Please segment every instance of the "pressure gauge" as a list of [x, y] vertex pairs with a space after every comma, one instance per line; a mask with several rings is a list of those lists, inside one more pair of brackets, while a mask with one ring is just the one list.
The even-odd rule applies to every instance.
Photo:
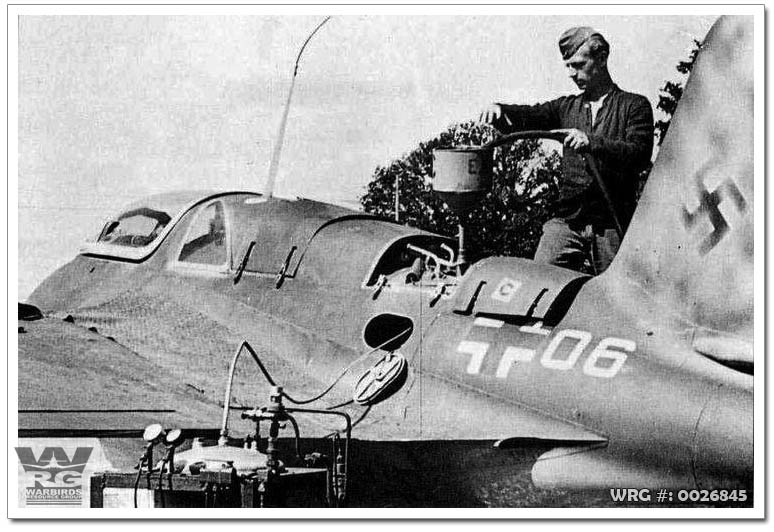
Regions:
[[177, 447], [181, 443], [184, 441], [183, 435], [181, 429], [172, 429], [167, 432], [166, 437], [166, 444]]
[[159, 424], [151, 424], [146, 427], [143, 434], [143, 439], [148, 442], [153, 442], [157, 441], [165, 435], [163, 427]]

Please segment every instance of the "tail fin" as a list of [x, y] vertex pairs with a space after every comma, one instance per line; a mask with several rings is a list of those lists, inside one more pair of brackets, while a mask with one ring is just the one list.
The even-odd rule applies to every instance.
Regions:
[[727, 349], [729, 339], [739, 339], [745, 353], [751, 354], [753, 331], [754, 211], [753, 16], [721, 17], [708, 33], [622, 246], [613, 264], [605, 275], [636, 283], [665, 309], [669, 309], [695, 325], [700, 334], [719, 341], [704, 342], [705, 349]]

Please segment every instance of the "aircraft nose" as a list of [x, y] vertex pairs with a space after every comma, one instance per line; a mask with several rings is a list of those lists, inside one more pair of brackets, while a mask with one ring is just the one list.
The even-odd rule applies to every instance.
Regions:
[[702, 411], [698, 423], [693, 444], [696, 482], [701, 489], [719, 489], [752, 488], [753, 472], [753, 395], [751, 391], [733, 390], [721, 387], [709, 400]]

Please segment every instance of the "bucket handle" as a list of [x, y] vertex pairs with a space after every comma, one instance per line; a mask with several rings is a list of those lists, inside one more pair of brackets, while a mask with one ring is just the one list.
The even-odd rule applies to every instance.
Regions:
[[517, 140], [534, 139], [549, 139], [563, 142], [567, 134], [561, 131], [543, 130], [527, 130], [525, 131], [520, 131], [501, 136], [482, 146], [485, 149], [491, 149]]

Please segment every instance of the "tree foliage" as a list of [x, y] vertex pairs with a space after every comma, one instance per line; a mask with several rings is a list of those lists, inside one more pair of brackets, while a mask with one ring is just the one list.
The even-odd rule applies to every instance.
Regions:
[[[532, 257], [539, 239], [543, 222], [548, 218], [548, 208], [557, 193], [560, 160], [558, 153], [543, 146], [535, 140], [514, 142], [495, 150], [493, 169], [493, 186], [476, 209], [467, 216], [465, 244], [469, 260], [484, 256], [501, 255]], [[399, 179], [399, 202], [400, 222], [437, 233], [453, 236], [457, 234], [459, 219], [432, 190], [432, 153], [434, 149], [465, 145], [480, 146], [494, 138], [494, 129], [470, 122], [453, 126], [432, 140], [420, 143], [415, 150], [388, 165], [377, 168], [364, 196], [360, 200], [366, 212], [394, 219], [395, 183]]]
[[[659, 101], [656, 107], [662, 114], [662, 118], [656, 119], [654, 130], [656, 146], [661, 146], [668, 130], [674, 113], [683, 94], [684, 84], [693, 67], [695, 60], [702, 45], [701, 41], [693, 38], [693, 46], [687, 59], [679, 61], [675, 68], [681, 76], [679, 80], [667, 80], [659, 91]], [[652, 168], [652, 163], [649, 163], [645, 169], [639, 174], [636, 196], [639, 198]]]
[[667, 132], [673, 116], [677, 108], [678, 103], [682, 96], [684, 88], [684, 83], [691, 71], [698, 53], [702, 45], [701, 41], [694, 39], [692, 49], [687, 59], [678, 63], [675, 69], [682, 75], [682, 79], [674, 81], [667, 80], [660, 90], [659, 97], [659, 101], [656, 107], [664, 114], [664, 117], [657, 120], [655, 124], [655, 133], [657, 145], [661, 145]]

